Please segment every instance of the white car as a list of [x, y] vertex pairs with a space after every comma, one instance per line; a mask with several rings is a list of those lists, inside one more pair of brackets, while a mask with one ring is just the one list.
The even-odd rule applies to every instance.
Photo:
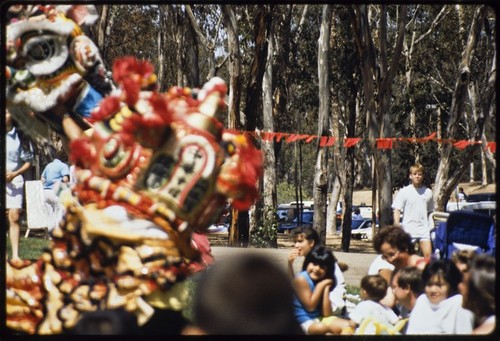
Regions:
[[373, 229], [372, 220], [370, 219], [353, 219], [351, 225], [351, 234], [352, 238], [359, 239], [363, 239], [372, 240], [373, 238]]

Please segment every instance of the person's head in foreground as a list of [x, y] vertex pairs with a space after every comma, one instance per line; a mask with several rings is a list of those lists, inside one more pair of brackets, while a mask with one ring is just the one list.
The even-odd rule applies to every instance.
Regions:
[[194, 312], [193, 325], [185, 330], [183, 334], [237, 334], [241, 335], [270, 334], [302, 334], [300, 326], [295, 319], [293, 307], [293, 290], [289, 279], [282, 269], [263, 256], [247, 254], [219, 261], [204, 273], [197, 285], [194, 301]]

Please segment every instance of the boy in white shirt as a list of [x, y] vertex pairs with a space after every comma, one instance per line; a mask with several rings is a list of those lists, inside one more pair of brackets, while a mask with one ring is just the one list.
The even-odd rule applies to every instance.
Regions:
[[[401, 189], [396, 196], [392, 205], [394, 222], [393, 226], [402, 227], [414, 239], [418, 241], [424, 257], [429, 258], [432, 252], [432, 246], [430, 238], [429, 222], [428, 217], [434, 209], [434, 204], [432, 191], [424, 185], [423, 181], [424, 177], [424, 167], [419, 164], [414, 164], [410, 169], [409, 177], [411, 184]], [[402, 223], [400, 223], [401, 212], [404, 212]]]

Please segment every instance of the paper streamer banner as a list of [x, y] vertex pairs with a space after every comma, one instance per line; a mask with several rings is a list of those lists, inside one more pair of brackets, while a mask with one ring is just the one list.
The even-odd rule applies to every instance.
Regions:
[[[271, 141], [275, 140], [278, 142], [293, 143], [299, 141], [303, 141], [306, 143], [310, 143], [319, 138], [319, 147], [330, 147], [334, 145], [336, 141], [343, 144], [344, 148], [351, 148], [356, 146], [363, 141], [369, 141], [369, 139], [355, 138], [350, 137], [342, 139], [331, 136], [323, 136], [303, 134], [294, 133], [270, 132], [256, 131], [258, 132], [246, 132], [246, 134], [250, 134], [263, 141]], [[456, 149], [463, 150], [472, 145], [484, 143], [481, 141], [446, 139], [440, 139], [436, 137], [436, 132], [434, 132], [425, 137], [417, 138], [413, 137], [409, 138], [379, 138], [375, 139], [376, 148], [382, 150], [393, 149], [397, 143], [395, 142], [419, 143], [421, 144], [429, 142], [444, 143], [451, 143]], [[487, 148], [492, 153], [496, 153], [496, 142], [486, 142], [485, 148]]]

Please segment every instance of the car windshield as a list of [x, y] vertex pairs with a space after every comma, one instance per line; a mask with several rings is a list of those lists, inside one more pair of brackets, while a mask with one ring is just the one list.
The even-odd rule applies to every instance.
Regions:
[[496, 201], [496, 194], [494, 193], [485, 193], [483, 194], [472, 194], [467, 197], [466, 201], [469, 202], [491, 201]]
[[[302, 215], [302, 223], [311, 223], [313, 220], [313, 212], [303, 212]], [[295, 224], [296, 223], [298, 222], [298, 218], [297, 216], [294, 220]]]
[[[360, 227], [367, 219], [353, 219], [351, 225], [351, 229], [356, 229]], [[364, 226], [367, 227], [371, 225], [369, 225]]]

